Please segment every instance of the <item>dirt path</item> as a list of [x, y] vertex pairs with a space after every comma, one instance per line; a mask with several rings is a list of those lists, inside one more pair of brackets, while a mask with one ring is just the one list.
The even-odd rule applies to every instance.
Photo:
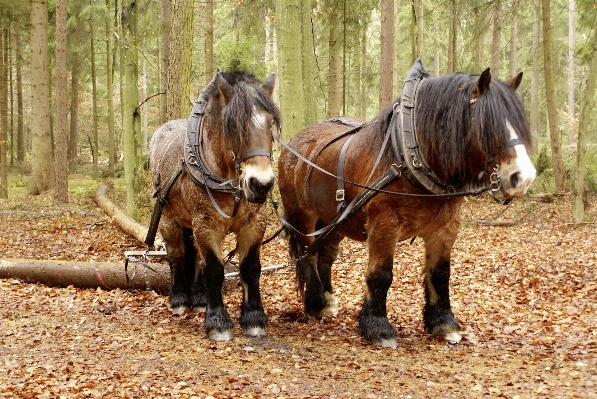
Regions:
[[[362, 245], [345, 242], [333, 278], [342, 308], [336, 317], [302, 322], [290, 268], [262, 277], [264, 307], [269, 316], [268, 339], [245, 339], [237, 327], [233, 342], [215, 344], [205, 339], [202, 315], [170, 316], [166, 297], [149, 292], [61, 289], [0, 279], [0, 397], [69, 398], [101, 397], [170, 398], [452, 398], [502, 397], [513, 398], [597, 398], [597, 228], [593, 223], [576, 227], [565, 223], [569, 206], [566, 201], [544, 204], [520, 201], [506, 210], [476, 199], [467, 203], [463, 212], [463, 227], [454, 250], [452, 280], [452, 306], [465, 331], [462, 344], [451, 345], [423, 334], [421, 320], [423, 293], [420, 276], [421, 242], [398, 244], [393, 282], [388, 299], [389, 318], [399, 331], [399, 347], [395, 350], [373, 348], [358, 336], [358, 314], [364, 291], [363, 272], [368, 254]], [[119, 261], [123, 249], [136, 247], [87, 202], [67, 215], [59, 212], [3, 213], [0, 218], [0, 256], [47, 259]], [[263, 265], [287, 262], [285, 242], [277, 239], [263, 249]], [[239, 317], [240, 292], [234, 286], [226, 291], [225, 300], [234, 321]], [[522, 222], [509, 227], [483, 226], [479, 223], [498, 215], [500, 220]]]

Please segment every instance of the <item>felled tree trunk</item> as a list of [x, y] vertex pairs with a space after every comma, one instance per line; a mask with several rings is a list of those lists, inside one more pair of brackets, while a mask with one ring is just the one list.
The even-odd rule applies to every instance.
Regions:
[[[15, 278], [27, 283], [40, 283], [50, 286], [63, 287], [74, 286], [78, 288], [100, 288], [108, 290], [117, 288], [131, 290], [153, 290], [160, 294], [167, 295], [169, 291], [169, 266], [159, 264], [151, 264], [151, 267], [155, 272], [140, 265], [136, 265], [136, 272], [131, 281], [127, 282], [124, 263], [88, 262], [30, 260], [0, 260], [0, 278]], [[132, 277], [135, 270], [135, 264], [128, 263], [128, 277]]]
[[[97, 204], [122, 230], [136, 239], [141, 243], [143, 243], [147, 234], [148, 229], [145, 227], [139, 224], [129, 217], [106, 197], [107, 191], [107, 186], [101, 186], [96, 190], [95, 197], [95, 201]], [[154, 244], [156, 248], [160, 246], [161, 240], [158, 238]]]

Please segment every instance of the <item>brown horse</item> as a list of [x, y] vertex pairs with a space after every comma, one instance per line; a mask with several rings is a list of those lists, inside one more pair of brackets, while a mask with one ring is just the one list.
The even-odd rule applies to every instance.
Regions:
[[[414, 237], [422, 237], [425, 247], [424, 270], [425, 302], [423, 313], [424, 325], [429, 333], [443, 336], [448, 342], [459, 342], [461, 338], [459, 325], [450, 307], [449, 288], [451, 250], [459, 229], [459, 212], [464, 196], [491, 190], [504, 200], [525, 194], [536, 173], [527, 153], [531, 137], [524, 110], [515, 92], [522, 78], [522, 73], [508, 81], [492, 80], [488, 69], [480, 75], [457, 73], [432, 79], [418, 60], [406, 81], [403, 95], [374, 119], [364, 124], [354, 118], [342, 118], [307, 127], [291, 139], [279, 158], [278, 182], [291, 237], [290, 252], [297, 260], [296, 266], [300, 292], [304, 297], [305, 312], [316, 317], [336, 311], [337, 301], [332, 291], [331, 267], [339, 252], [339, 243], [344, 237], [368, 243], [369, 257], [366, 279], [367, 290], [359, 317], [360, 334], [367, 340], [382, 346], [396, 347], [397, 332], [387, 319], [386, 298], [393, 276], [393, 257], [397, 242]], [[368, 192], [372, 197], [358, 197]], [[375, 186], [372, 191], [362, 186]], [[322, 238], [312, 245], [317, 235]]]
[[189, 119], [170, 121], [159, 128], [153, 135], [150, 145], [150, 165], [157, 196], [166, 195], [159, 231], [165, 242], [171, 273], [171, 281], [169, 303], [173, 313], [182, 314], [186, 309], [205, 310], [205, 330], [211, 340], [231, 340], [233, 324], [223, 303], [222, 293], [224, 266], [222, 243], [228, 233], [236, 234], [243, 295], [240, 323], [247, 336], [265, 336], [266, 319], [260, 295], [259, 285], [261, 269], [260, 248], [266, 227], [265, 201], [274, 184], [274, 174], [271, 167], [272, 127], [281, 125], [279, 111], [271, 98], [276, 76], [272, 75], [263, 84], [251, 74], [235, 72], [231, 73], [218, 73], [201, 94]]

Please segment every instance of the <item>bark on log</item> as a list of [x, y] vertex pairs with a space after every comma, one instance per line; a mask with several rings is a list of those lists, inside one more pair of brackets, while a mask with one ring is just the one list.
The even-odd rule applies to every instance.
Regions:
[[[150, 264], [157, 273], [147, 269], [141, 265], [137, 265], [137, 272], [135, 278], [127, 284], [124, 267], [124, 263], [90, 262], [56, 261], [30, 260], [0, 260], [0, 278], [15, 278], [27, 283], [41, 283], [49, 286], [62, 287], [74, 286], [78, 288], [100, 288], [108, 290], [119, 288], [129, 290], [153, 290], [159, 294], [168, 295], [169, 291], [169, 278], [170, 273], [168, 265]], [[128, 272], [131, 277], [135, 265], [129, 263]]]
[[[100, 208], [125, 232], [133, 237], [143, 244], [144, 242], [148, 229], [132, 219], [109, 200], [106, 195], [108, 190], [107, 186], [101, 186], [96, 190], [95, 197], [95, 201]], [[162, 244], [162, 240], [157, 237], [154, 245], [157, 249]]]

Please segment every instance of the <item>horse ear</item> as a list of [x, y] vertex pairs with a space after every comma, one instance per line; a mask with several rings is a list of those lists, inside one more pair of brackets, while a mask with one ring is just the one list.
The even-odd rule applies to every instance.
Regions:
[[475, 84], [472, 89], [471, 94], [471, 103], [474, 103], [477, 99], [480, 96], [488, 90], [491, 82], [491, 77], [490, 68], [487, 68], [481, 75], [479, 79]]
[[515, 90], [520, 86], [523, 74], [521, 71], [519, 74], [513, 77], [506, 82]]
[[273, 93], [274, 90], [276, 77], [275, 74], [271, 74], [265, 81], [262, 87], [267, 94], [271, 97]]
[[216, 79], [219, 92], [221, 93], [224, 98], [225, 103], [228, 104], [231, 100], [234, 94], [234, 90], [232, 86], [224, 79], [220, 73], [217, 74], [217, 79]]

